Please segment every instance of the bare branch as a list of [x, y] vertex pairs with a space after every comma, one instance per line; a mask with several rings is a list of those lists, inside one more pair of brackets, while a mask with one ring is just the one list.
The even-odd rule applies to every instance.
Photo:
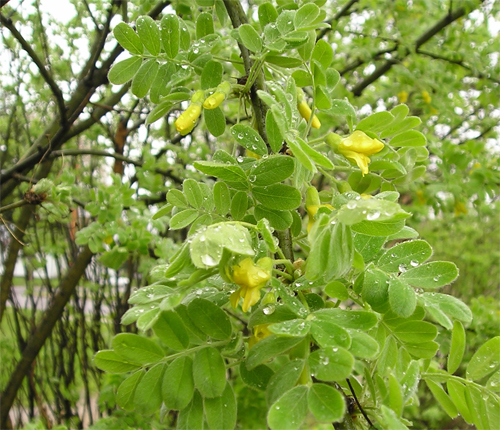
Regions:
[[15, 27], [10, 19], [6, 18], [0, 12], [0, 23], [5, 26], [18, 41], [36, 65], [45, 81], [49, 86], [54, 96], [55, 96], [58, 107], [62, 126], [66, 128], [67, 124], [66, 108], [64, 99], [61, 91], [56, 83], [41, 61], [31, 47], [31, 46], [23, 37]]
[[[342, 17], [348, 15], [351, 8], [355, 3], [359, 2], [359, 0], [349, 0], [331, 19], [326, 22], [331, 25], [333, 23], [338, 20]], [[328, 28], [326, 28], [321, 31], [318, 36], [317, 39], [318, 40], [324, 37], [328, 32], [332, 30], [332, 27]]]

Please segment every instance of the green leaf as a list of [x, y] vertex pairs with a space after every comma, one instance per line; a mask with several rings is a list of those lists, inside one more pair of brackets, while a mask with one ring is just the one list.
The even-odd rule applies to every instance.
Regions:
[[420, 240], [414, 240], [400, 243], [387, 250], [378, 260], [377, 265], [381, 270], [388, 272], [402, 272], [408, 270], [409, 268], [416, 267], [425, 262], [432, 254], [432, 248], [426, 241]]
[[464, 327], [460, 321], [455, 321], [453, 325], [452, 337], [449, 356], [448, 357], [447, 369], [450, 374], [453, 374], [458, 368], [461, 362], [465, 351], [466, 339], [466, 335]]
[[213, 189], [213, 193], [215, 206], [218, 212], [222, 215], [226, 215], [229, 211], [231, 199], [230, 198], [230, 193], [228, 188], [226, 184], [222, 182], [215, 182]]
[[126, 360], [143, 365], [153, 364], [161, 360], [165, 357], [164, 351], [153, 341], [142, 336], [130, 333], [120, 333], [113, 338], [112, 344], [114, 351]]
[[422, 321], [409, 321], [399, 325], [394, 329], [394, 333], [401, 341], [414, 344], [427, 342], [431, 341], [435, 339], [437, 335], [437, 330], [436, 326], [428, 322]]
[[149, 91], [152, 84], [155, 79], [158, 72], [159, 66], [158, 62], [154, 59], [150, 59], [145, 61], [141, 66], [138, 71], [133, 78], [131, 90], [134, 95], [139, 98], [144, 98]]
[[241, 167], [236, 165], [229, 165], [224, 163], [205, 161], [196, 161], [193, 166], [203, 173], [208, 174], [206, 175], [214, 176], [223, 180], [231, 182], [240, 182], [247, 183], [247, 177], [245, 173]]
[[381, 313], [385, 313], [390, 309], [388, 289], [390, 279], [386, 273], [376, 268], [368, 268], [365, 273], [362, 291], [362, 298], [371, 306], [374, 311]]
[[135, 56], [119, 62], [113, 65], [110, 71], [109, 70], [108, 78], [111, 83], [115, 85], [121, 85], [126, 83], [134, 77], [141, 66], [142, 62], [142, 58]]
[[312, 3], [307, 3], [300, 7], [297, 11], [294, 18], [294, 25], [297, 30], [303, 27], [306, 27], [312, 23], [316, 20], [320, 13], [320, 8], [316, 4]]
[[201, 76], [201, 88], [204, 90], [217, 87], [221, 83], [222, 79], [223, 69], [221, 62], [211, 60], [206, 63], [203, 69]]
[[147, 372], [142, 369], [136, 372], [123, 381], [118, 388], [116, 398], [117, 405], [121, 408], [125, 410], [130, 411], [134, 410], [135, 406], [134, 401], [135, 391], [139, 383], [146, 373]]
[[388, 379], [389, 379], [388, 388], [388, 393], [389, 391], [388, 397], [385, 402], [395, 413], [398, 417], [401, 416], [403, 407], [403, 398], [402, 389], [398, 381], [392, 372], [390, 373]]
[[172, 14], [166, 14], [162, 20], [160, 25], [161, 31], [161, 39], [163, 47], [168, 58], [172, 59], [176, 57], [179, 51], [180, 34], [179, 27], [179, 21], [176, 15]]
[[389, 303], [392, 311], [402, 318], [406, 318], [412, 315], [416, 307], [417, 301], [415, 291], [409, 285], [398, 278], [390, 279], [388, 290]]
[[239, 367], [240, 371], [240, 375], [244, 383], [251, 387], [261, 391], [265, 391], [268, 384], [271, 378], [274, 374], [274, 372], [269, 366], [265, 365], [259, 365], [251, 370], [247, 370], [246, 363], [242, 362]]
[[492, 391], [499, 392], [500, 390], [500, 369], [497, 369], [490, 377], [487, 382], [486, 384], [486, 388]]
[[321, 38], [316, 44], [313, 50], [311, 59], [318, 61], [325, 70], [329, 67], [333, 59], [333, 50], [331, 46]]
[[328, 169], [333, 169], [333, 163], [325, 156], [311, 147], [311, 146], [302, 139], [296, 136], [295, 141], [297, 142], [301, 149], [308, 157], [311, 160], [315, 163]]
[[377, 367], [379, 372], [381, 376], [385, 376], [389, 373], [395, 368], [397, 360], [398, 352], [397, 344], [393, 336], [389, 336], [386, 340], [385, 344], [378, 359]]
[[255, 198], [267, 208], [281, 210], [290, 210], [299, 207], [301, 203], [301, 192], [294, 187], [279, 183], [281, 184], [274, 184], [263, 187], [252, 187], [252, 193]]
[[303, 62], [300, 58], [290, 57], [278, 55], [267, 55], [265, 59], [267, 63], [273, 64], [274, 65], [285, 68], [294, 68], [302, 66]]
[[394, 147], [406, 147], [425, 146], [427, 142], [425, 136], [421, 132], [414, 130], [410, 130], [397, 135], [390, 140], [390, 145]]
[[340, 381], [350, 376], [354, 365], [354, 358], [348, 351], [340, 347], [333, 347], [329, 348], [323, 348], [315, 351], [310, 354], [308, 361], [311, 373], [316, 379], [324, 381]]
[[226, 124], [226, 119], [220, 107], [213, 109], [205, 109], [204, 112], [205, 123], [209, 132], [215, 137], [219, 137], [225, 132]]
[[385, 129], [394, 119], [393, 115], [386, 111], [382, 111], [373, 114], [366, 118], [360, 121], [355, 130], [360, 130], [366, 132], [370, 132], [377, 133]]
[[311, 325], [311, 323], [302, 319], [295, 319], [278, 323], [272, 324], [268, 327], [270, 331], [278, 335], [284, 336], [297, 337], [302, 337], [306, 336], [309, 332]]
[[285, 337], [274, 335], [270, 335], [259, 342], [250, 349], [247, 360], [247, 369], [250, 370], [272, 358], [287, 351], [299, 343], [303, 339], [298, 337]]
[[278, 153], [282, 147], [283, 141], [283, 136], [277, 123], [272, 110], [268, 110], [266, 114], [266, 131], [269, 143], [273, 152]]
[[405, 220], [389, 220], [380, 222], [372, 221], [362, 221], [352, 226], [352, 230], [359, 233], [371, 236], [381, 237], [385, 237], [390, 236], [395, 234], [404, 228]]
[[289, 211], [282, 211], [269, 209], [262, 205], [257, 205], [254, 210], [254, 215], [257, 220], [267, 219], [272, 227], [277, 230], [284, 230], [290, 227], [293, 221], [293, 217]]
[[326, 319], [319, 319], [317, 320], [312, 320], [310, 324], [311, 326], [311, 333], [318, 345], [323, 348], [340, 346], [348, 349], [351, 344], [351, 338], [348, 331], [340, 326]]
[[223, 358], [221, 356], [218, 350], [212, 347], [208, 347], [200, 350], [195, 354], [193, 365], [193, 374], [194, 382], [196, 387], [204, 397], [212, 398], [221, 396], [226, 385], [226, 370]]
[[378, 342], [369, 335], [361, 331], [354, 330], [350, 329], [352, 330], [348, 330], [351, 340], [351, 345], [349, 349], [350, 353], [357, 357], [370, 359], [375, 357], [379, 352], [379, 346]]
[[223, 340], [230, 338], [232, 330], [231, 324], [227, 315], [221, 308], [209, 300], [201, 298], [196, 298], [188, 304], [188, 314], [195, 324], [202, 332], [215, 339]]
[[399, 418], [393, 410], [384, 405], [381, 406], [382, 417], [381, 424], [384, 428], [392, 430], [408, 430], [407, 426], [403, 424]]
[[250, 171], [249, 178], [250, 182], [252, 182], [253, 186], [264, 186], [269, 185], [283, 181], [292, 175], [294, 170], [295, 164], [292, 157], [279, 155], [266, 158], [258, 161]]
[[435, 289], [451, 283], [458, 277], [458, 270], [455, 264], [450, 262], [442, 262], [438, 261], [436, 262], [431, 262], [408, 270], [400, 275], [400, 278], [412, 286], [423, 288], [430, 288]]
[[113, 350], [102, 350], [97, 352], [94, 358], [94, 363], [96, 367], [100, 369], [109, 373], [127, 373], [134, 370], [138, 369], [140, 365], [126, 359], [119, 355]]
[[418, 358], [422, 358], [426, 359], [434, 357], [439, 347], [439, 344], [433, 341], [429, 342], [426, 342], [414, 344], [410, 343], [405, 343], [405, 347], [408, 352], [412, 355]]
[[330, 308], [326, 309], [322, 309], [313, 313], [316, 318], [320, 320], [328, 320], [346, 329], [357, 329], [365, 331], [375, 326], [378, 322], [378, 318], [373, 312], [360, 310], [353, 311], [336, 308]]
[[249, 150], [257, 154], [262, 156], [267, 154], [267, 148], [265, 143], [260, 136], [257, 131], [250, 127], [246, 125], [240, 124], [235, 124], [231, 129], [231, 134], [240, 145]]
[[343, 301], [348, 299], [349, 295], [346, 287], [342, 282], [338, 281], [332, 281], [326, 285], [324, 291], [329, 297], [341, 300]]
[[205, 414], [209, 428], [213, 430], [228, 429], [234, 429], [236, 425], [237, 415], [237, 403], [234, 391], [229, 383], [227, 383], [225, 389], [220, 397], [210, 398], [204, 398], [204, 408]]
[[147, 118], [146, 121], [146, 125], [151, 124], [157, 121], [162, 118], [169, 112], [173, 105], [171, 102], [167, 101], [159, 104], [149, 113]]
[[178, 416], [177, 423], [177, 430], [203, 430], [204, 427], [203, 422], [203, 400], [199, 392], [195, 389], [193, 397], [191, 401], [186, 408], [180, 411]]
[[268, 312], [264, 312], [264, 309], [270, 309], [266, 305], [262, 305], [252, 313], [249, 319], [248, 327], [251, 328], [257, 325], [274, 323], [288, 320], [295, 319], [297, 316], [289, 306], [279, 301], [274, 307], [274, 312], [270, 313]]
[[[454, 297], [446, 294], [434, 293], [424, 293], [419, 295], [419, 301], [421, 301], [428, 311], [431, 309], [436, 309], [442, 312], [448, 316], [467, 324], [471, 322], [473, 316], [471, 311], [465, 303]], [[451, 330], [451, 322], [447, 328]]]
[[401, 378], [401, 383], [403, 390], [403, 397], [405, 402], [416, 392], [420, 379], [420, 373], [419, 364], [417, 360], [412, 360], [406, 370], [402, 379]]
[[166, 367], [166, 363], [159, 363], [147, 371], [146, 375], [140, 380], [135, 390], [134, 403], [137, 410], [144, 415], [150, 415], [156, 412], [160, 408], [162, 401], [162, 391], [161, 393], [163, 377]]
[[452, 418], [454, 418], [459, 414], [455, 405], [448, 395], [440, 385], [431, 380], [427, 379], [425, 381], [427, 385], [432, 393], [434, 397], [439, 403], [447, 414]]
[[341, 393], [332, 387], [325, 384], [315, 383], [309, 390], [307, 400], [309, 409], [318, 421], [327, 422], [336, 422], [341, 421], [344, 415], [346, 407], [344, 399]]
[[312, 78], [310, 74], [304, 70], [297, 70], [292, 73], [292, 76], [295, 81], [297, 86], [301, 87], [312, 86]]
[[268, 405], [272, 404], [286, 392], [294, 387], [302, 374], [305, 364], [305, 360], [292, 360], [281, 367], [271, 378], [268, 384], [266, 392], [266, 400]]
[[448, 392], [452, 400], [458, 411], [462, 416], [467, 423], [472, 424], [473, 418], [468, 406], [467, 401], [465, 395], [465, 386], [459, 382], [454, 380], [449, 379], [447, 382], [447, 386]]
[[268, 424], [271, 430], [276, 430], [280, 429], [293, 430], [299, 429], [307, 414], [307, 398], [308, 390], [306, 386], [301, 385], [291, 389], [278, 399], [270, 408], [267, 417]]
[[490, 374], [497, 369], [500, 363], [500, 336], [496, 336], [485, 343], [475, 352], [467, 367], [467, 378], [473, 380], [478, 380]]
[[211, 13], [203, 12], [198, 17], [196, 24], [196, 38], [199, 39], [203, 38], [206, 36], [214, 33], [214, 29], [213, 18]]
[[175, 230], [184, 228], [196, 220], [200, 213], [195, 209], [186, 209], [182, 211], [177, 213], [171, 218], [169, 223], [171, 230]]
[[190, 357], [184, 356], [175, 359], [166, 370], [163, 378], [162, 389], [162, 397], [166, 407], [170, 409], [181, 410], [187, 407], [193, 396], [194, 390], [194, 383], [192, 371], [193, 366], [193, 362]]
[[258, 11], [258, 15], [259, 21], [262, 29], [269, 23], [275, 22], [278, 17], [278, 13], [272, 3], [263, 3], [259, 5]]
[[183, 193], [189, 203], [193, 208], [198, 209], [202, 208], [203, 202], [203, 196], [198, 182], [192, 179], [186, 179], [183, 183]]
[[116, 39], [124, 49], [135, 55], [141, 55], [143, 52], [143, 45], [139, 37], [133, 29], [127, 24], [123, 22], [121, 22], [114, 28], [113, 33]]
[[299, 143], [295, 139], [290, 138], [290, 136], [286, 136], [286, 142], [292, 151], [295, 158], [308, 170], [313, 173], [317, 173], [317, 169], [315, 165]]
[[149, 52], [152, 56], [158, 56], [160, 52], [160, 32], [156, 23], [152, 18], [146, 15], [138, 17], [136, 22], [137, 28], [137, 32], [141, 41], [144, 46]]
[[262, 42], [261, 37], [253, 27], [249, 24], [243, 24], [238, 27], [238, 32], [242, 42], [244, 46], [254, 53], [259, 53], [262, 49]]
[[236, 220], [241, 220], [245, 216], [248, 206], [248, 200], [247, 193], [243, 191], [238, 191], [233, 197], [231, 203], [231, 216]]
[[168, 311], [166, 312], [162, 312], [154, 326], [153, 329], [156, 335], [170, 348], [179, 351], [186, 349], [189, 344], [189, 335], [181, 319], [178, 314], [172, 311]]

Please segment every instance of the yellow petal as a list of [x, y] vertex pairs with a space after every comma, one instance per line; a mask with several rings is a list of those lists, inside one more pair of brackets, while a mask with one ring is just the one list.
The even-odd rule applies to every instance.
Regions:
[[364, 154], [353, 151], [348, 151], [346, 150], [341, 153], [346, 157], [354, 161], [358, 166], [361, 170], [363, 176], [369, 172], [368, 165], [370, 162], [370, 158]]
[[203, 106], [204, 108], [209, 110], [217, 108], [224, 100], [226, 95], [220, 92], [216, 92], [210, 96], [204, 101]]

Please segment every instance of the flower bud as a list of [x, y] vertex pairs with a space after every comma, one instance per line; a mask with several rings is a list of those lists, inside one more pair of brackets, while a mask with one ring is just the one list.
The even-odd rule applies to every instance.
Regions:
[[[307, 122], [309, 122], [312, 112], [311, 108], [310, 108], [305, 99], [303, 91], [299, 87], [297, 90], [297, 107], [300, 114]], [[322, 126], [318, 118], [314, 115], [311, 123], [311, 127], [318, 129]]]
[[201, 103], [191, 103], [188, 107], [178, 118], [175, 122], [176, 130], [182, 135], [186, 135], [192, 131], [201, 113]]

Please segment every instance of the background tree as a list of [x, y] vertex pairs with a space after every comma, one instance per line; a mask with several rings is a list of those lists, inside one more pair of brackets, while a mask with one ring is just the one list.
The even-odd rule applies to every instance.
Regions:
[[[185, 108], [186, 91], [178, 91], [155, 107], [166, 89], [157, 83], [145, 91], [136, 83], [112, 86], [106, 77], [123, 50], [110, 33], [120, 21], [136, 24], [137, 17], [147, 14], [158, 20], [175, 10], [195, 42], [213, 33], [213, 24], [227, 45], [210, 44], [210, 53], [201, 45], [180, 47], [190, 54], [180, 59], [175, 86], [190, 89], [187, 69], [196, 83], [208, 59], [221, 60], [229, 82], [242, 84], [240, 100], [234, 93], [222, 112], [229, 126], [249, 116], [258, 119], [265, 107], [256, 93], [261, 79], [280, 81], [290, 74], [305, 88], [301, 54], [291, 51], [292, 60], [268, 59], [266, 74], [250, 89], [248, 103], [243, 89], [253, 59], [244, 40], [238, 53], [229, 25], [236, 27], [248, 20], [260, 34], [267, 20], [258, 13], [264, 2], [252, 2], [238, 18], [233, 2], [73, 2], [77, 14], [67, 25], [53, 20], [37, 2], [6, 5], [1, 10], [3, 53], [11, 58], [2, 68], [1, 167], [3, 266], [0, 308], [3, 332], [9, 333], [3, 349], [13, 354], [12, 368], [2, 376], [2, 428], [17, 397], [11, 425], [21, 425], [23, 418], [40, 416], [47, 427], [63, 422], [70, 427], [86, 425], [96, 419], [92, 400], [100, 386], [101, 398], [99, 414], [114, 410], [114, 390], [123, 378], [108, 378], [102, 386], [102, 375], [91, 363], [92, 354], [108, 344], [109, 334], [135, 330], [134, 326], [121, 325], [133, 287], [145, 286], [150, 269], [169, 260], [188, 233], [187, 228], [167, 231], [164, 219], [151, 220], [151, 214], [164, 205], [168, 190], [179, 189], [184, 179], [205, 180], [193, 167], [193, 161], [205, 159], [217, 149], [234, 147], [234, 136], [205, 110], [203, 121], [185, 137], [177, 132], [173, 122]], [[329, 131], [349, 135], [349, 122], [406, 103], [411, 113], [421, 118], [430, 156], [422, 153], [408, 173], [395, 183], [407, 210], [415, 213], [413, 224], [436, 249], [435, 257], [455, 260], [464, 274], [448, 292], [468, 298], [471, 293], [498, 296], [494, 258], [498, 258], [498, 96], [498, 7], [491, 1], [440, 2], [352, 1], [342, 2], [316, 1], [330, 27], [318, 26], [313, 37], [327, 41], [334, 51], [331, 68], [337, 69], [342, 80], [327, 96], [338, 102], [316, 113], [324, 128], [312, 136], [319, 138]], [[484, 301], [474, 323], [469, 328], [470, 356], [488, 338], [499, 334], [494, 302]], [[361, 193], [372, 185], [346, 164], [335, 177]], [[443, 426], [444, 415], [429, 408], [433, 414], [416, 417], [423, 425]], [[239, 410], [260, 396], [241, 385]], [[335, 180], [320, 173], [313, 180], [317, 189], [331, 189]], [[279, 12], [299, 8], [294, 2], [279, 1], [274, 4]], [[25, 266], [24, 279], [15, 276], [16, 261]], [[451, 255], [454, 249], [482, 249], [485, 254], [470, 252]], [[85, 394], [85, 409], [76, 406], [83, 386]], [[261, 425], [255, 413], [243, 426]], [[264, 123], [257, 119], [257, 130], [266, 141]], [[286, 235], [280, 232], [279, 240], [287, 257]], [[56, 280], [49, 272], [47, 261], [55, 262]], [[26, 286], [29, 299], [24, 298], [19, 286]], [[440, 348], [446, 353], [446, 334]], [[306, 100], [314, 94], [306, 89]]]

